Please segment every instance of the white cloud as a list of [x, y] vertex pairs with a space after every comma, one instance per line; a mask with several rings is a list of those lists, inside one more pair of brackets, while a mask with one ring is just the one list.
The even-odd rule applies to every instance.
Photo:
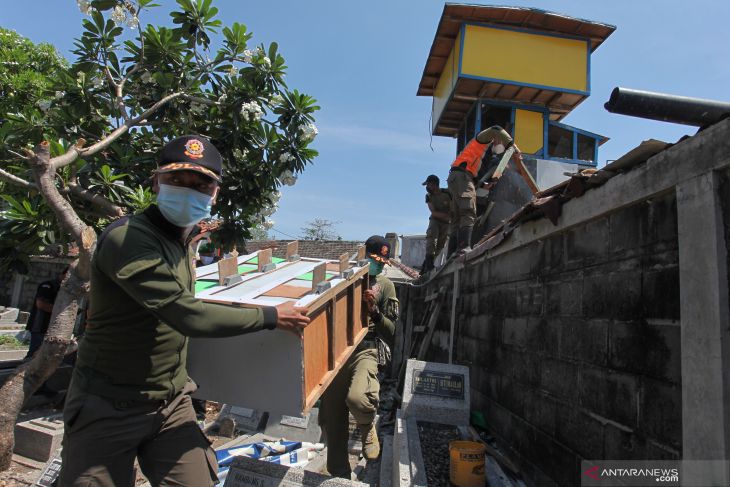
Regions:
[[392, 130], [361, 125], [345, 124], [336, 125], [332, 124], [320, 124], [320, 139], [331, 139], [353, 145], [372, 148], [377, 148], [392, 151], [418, 153], [431, 152], [431, 146], [435, 153], [449, 153], [453, 152], [454, 141], [450, 138], [438, 137], [431, 138], [425, 126], [421, 133]]

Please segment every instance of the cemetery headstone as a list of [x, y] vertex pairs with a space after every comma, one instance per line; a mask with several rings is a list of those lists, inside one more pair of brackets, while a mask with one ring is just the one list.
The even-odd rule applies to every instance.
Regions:
[[38, 418], [23, 422], [17, 424], [15, 428], [15, 445], [14, 452], [19, 455], [27, 457], [38, 461], [45, 462], [52, 458], [60, 446], [63, 434], [64, 427], [61, 414], [47, 417]]
[[244, 457], [235, 457], [225, 481], [224, 487], [346, 487], [367, 487], [363, 483], [339, 478], [335, 478], [298, 468], [290, 468], [285, 466]]
[[[224, 419], [229, 418], [234, 422], [236, 430], [243, 430], [249, 432], [256, 432], [262, 427], [265, 420], [265, 416], [263, 412], [256, 410], [238, 406], [228, 405], [224, 405], [221, 410], [216, 421], [220, 424], [224, 423]], [[231, 437], [235, 432], [236, 431], [231, 431]]]
[[457, 425], [464, 425], [469, 424], [470, 403], [469, 388], [469, 369], [464, 366], [413, 360], [408, 360], [406, 370], [405, 383], [403, 393], [402, 409], [405, 418], [415, 418], [416, 420]]
[[314, 408], [303, 417], [291, 416], [270, 413], [264, 433], [269, 436], [277, 438], [283, 438], [290, 441], [304, 441], [314, 443], [319, 442], [321, 435], [321, 429], [318, 423], [318, 408]]

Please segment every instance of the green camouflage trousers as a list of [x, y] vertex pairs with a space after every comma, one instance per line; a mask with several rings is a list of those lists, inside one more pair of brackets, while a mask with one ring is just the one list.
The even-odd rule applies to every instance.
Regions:
[[349, 428], [349, 418], [348, 413], [352, 413], [358, 425], [370, 424], [374, 421], [379, 400], [379, 383], [377, 377], [377, 352], [374, 348], [354, 352], [322, 396], [319, 414], [319, 421], [326, 435], [327, 449], [327, 469], [331, 475], [349, 479], [351, 471], [348, 450]]

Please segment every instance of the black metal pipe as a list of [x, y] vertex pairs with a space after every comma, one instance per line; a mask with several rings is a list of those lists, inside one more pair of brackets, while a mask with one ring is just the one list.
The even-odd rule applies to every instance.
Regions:
[[609, 100], [604, 106], [609, 112], [674, 123], [695, 126], [704, 126], [711, 125], [730, 113], [730, 103], [703, 99], [680, 96], [616, 87], [612, 92]]

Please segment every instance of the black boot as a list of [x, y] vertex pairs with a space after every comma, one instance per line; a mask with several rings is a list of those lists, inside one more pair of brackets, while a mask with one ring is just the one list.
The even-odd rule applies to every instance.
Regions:
[[467, 252], [471, 250], [471, 239], [473, 230], [473, 226], [468, 226], [459, 228], [458, 239], [458, 247], [459, 253], [463, 253]]
[[421, 273], [422, 275], [431, 271], [434, 267], [434, 259], [433, 255], [426, 255], [426, 256], [422, 265], [420, 274]]

